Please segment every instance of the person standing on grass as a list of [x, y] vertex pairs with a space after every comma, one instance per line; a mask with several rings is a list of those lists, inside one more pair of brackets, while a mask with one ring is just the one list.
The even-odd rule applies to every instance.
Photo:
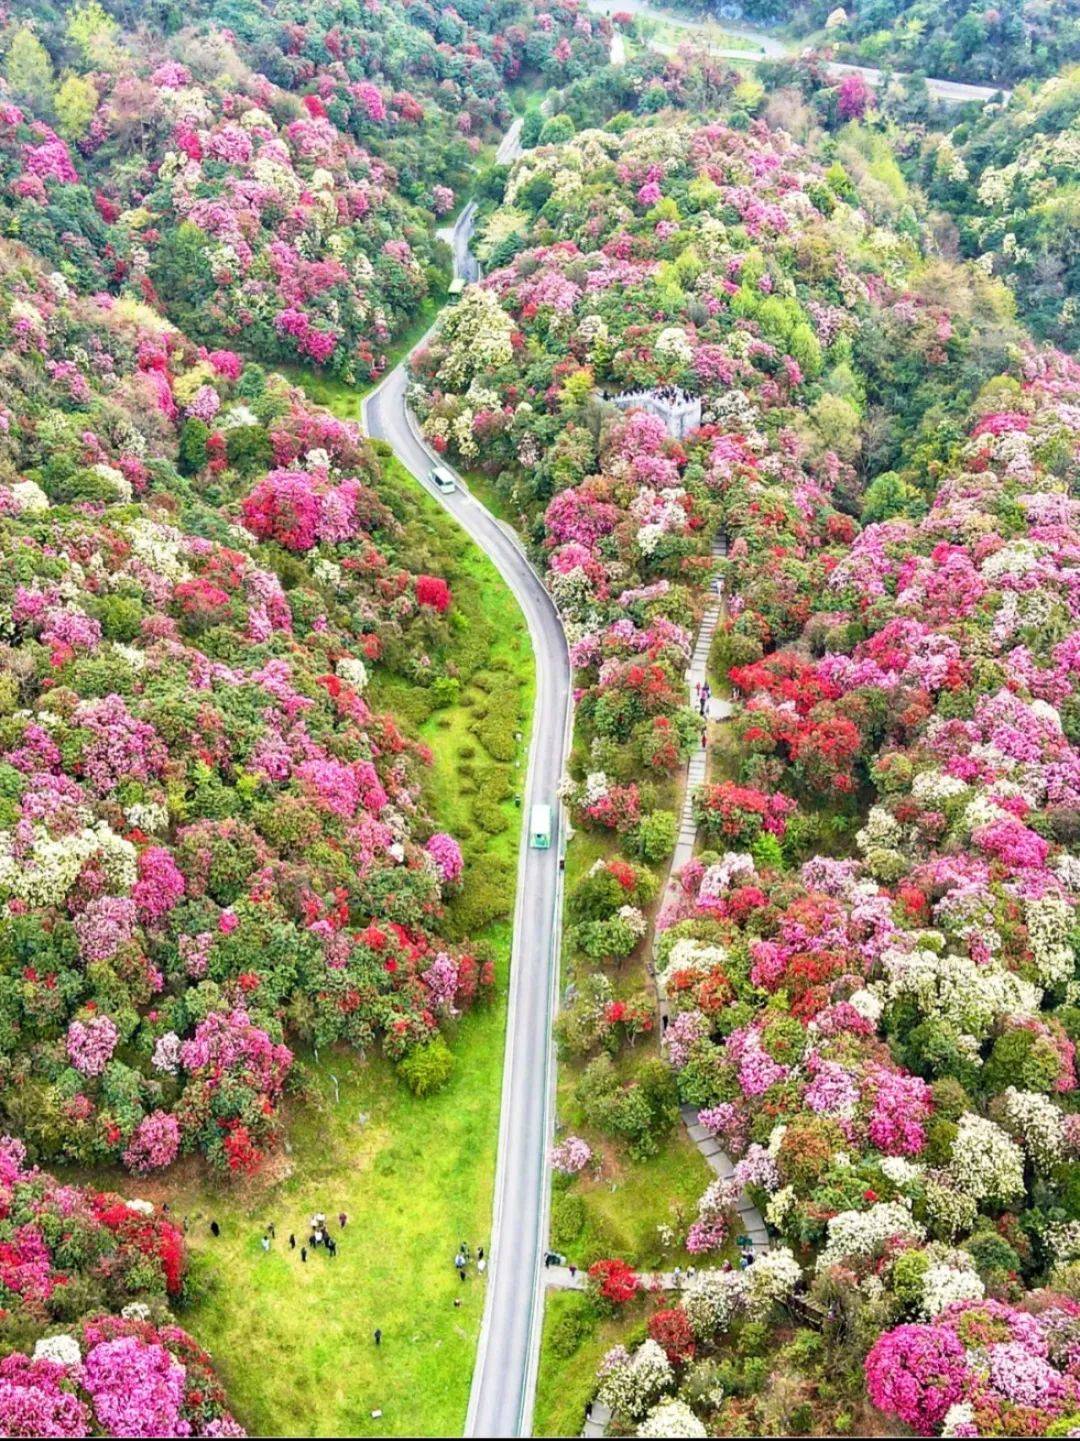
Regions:
[[220, 1236], [220, 1228], [219, 1224], [216, 1220], [212, 1220], [210, 1224], [210, 1230], [212, 1235], [216, 1238]]
[[373, 1334], [374, 1336], [374, 1343], [377, 1348], [381, 1346], [382, 1333], [380, 1328], [376, 1328]]
[[300, 1252], [301, 1258], [302, 1263], [306, 1263], [307, 1257], [307, 1250], [306, 1246], [301, 1246]]
[[296, 1238], [294, 1233], [290, 1233], [289, 1240], [289, 1246], [291, 1250], [295, 1250], [296, 1246]]
[[339, 1213], [339, 1225], [341, 1229], [344, 1229], [347, 1223], [348, 1218], [346, 1213], [343, 1211]]
[[264, 1253], [268, 1253], [270, 1248], [270, 1240], [269, 1236], [264, 1234], [261, 1240], [261, 1245]]

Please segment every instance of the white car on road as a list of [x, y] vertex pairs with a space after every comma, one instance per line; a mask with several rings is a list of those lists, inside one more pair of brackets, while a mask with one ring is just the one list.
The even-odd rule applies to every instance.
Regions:
[[457, 488], [456, 478], [445, 466], [436, 466], [431, 473], [432, 482], [441, 493], [446, 494], [453, 493]]

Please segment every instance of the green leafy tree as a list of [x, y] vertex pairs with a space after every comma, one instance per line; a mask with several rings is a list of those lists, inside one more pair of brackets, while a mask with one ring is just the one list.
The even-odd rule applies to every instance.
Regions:
[[5, 61], [4, 74], [10, 89], [17, 99], [39, 107], [43, 99], [48, 100], [52, 95], [55, 84], [52, 62], [44, 46], [30, 27], [24, 24], [15, 33]]
[[86, 77], [70, 74], [64, 79], [55, 97], [55, 105], [60, 135], [70, 141], [78, 141], [85, 136], [98, 105], [98, 94], [92, 81]]

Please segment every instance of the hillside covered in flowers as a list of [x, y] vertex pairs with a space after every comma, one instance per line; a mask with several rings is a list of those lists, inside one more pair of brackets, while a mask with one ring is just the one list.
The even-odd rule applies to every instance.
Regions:
[[435, 228], [456, 206], [486, 145], [505, 130], [512, 115], [507, 86], [537, 74], [564, 81], [605, 56], [605, 43], [573, 8], [546, 15], [532, 33], [532, 7], [511, 3], [473, 6], [470, 18], [424, 6], [329, 6], [202, 3], [131, 16], [119, 5], [128, 30], [96, 2], [53, 10], [34, 3], [8, 7], [0, 37], [7, 91], [0, 113], [0, 229], [24, 239], [79, 287], [132, 296], [161, 308], [193, 339], [209, 345], [236, 345], [263, 362], [313, 365], [349, 382], [368, 380], [384, 367], [388, 346], [446, 290], [445, 250]]
[[[650, 125], [613, 124], [525, 153], [483, 235], [494, 266], [413, 361], [420, 408], [432, 445], [481, 472], [522, 519], [564, 619], [578, 676], [577, 743], [567, 798], [597, 860], [569, 893], [575, 994], [558, 1027], [582, 1131], [555, 1151], [557, 1223], [589, 1212], [590, 1176], [655, 1153], [686, 1103], [735, 1164], [683, 1222], [683, 1245], [699, 1268], [680, 1297], [653, 1304], [646, 1341], [603, 1358], [597, 1396], [621, 1424], [647, 1436], [841, 1431], [875, 1425], [865, 1403], [925, 1435], [1060, 1434], [1080, 1417], [1076, 1072], [1077, 723], [1075, 665], [1080, 369], [1068, 355], [1031, 346], [999, 281], [942, 259], [924, 234], [895, 223], [879, 191], [758, 120], [701, 123], [669, 112]], [[680, 771], [703, 729], [682, 681], [709, 577], [720, 570], [726, 600], [709, 667], [734, 714], [710, 735], [708, 779], [692, 798], [701, 848], [665, 892]], [[674, 441], [658, 418], [606, 402], [652, 386], [701, 398], [701, 427]], [[723, 1269], [743, 1188], [760, 1205], [774, 1244], [748, 1271]], [[646, 1285], [601, 1259], [593, 1268], [600, 1312], [625, 1308]], [[641, 960], [651, 935], [656, 984], [667, 1008], [657, 1069], [655, 1006]], [[782, 1302], [800, 1305], [813, 1324], [793, 1336]], [[572, 1354], [582, 1334], [558, 1332], [556, 1355]]]
[[414, 650], [437, 651], [453, 598], [441, 578], [410, 571], [375, 459], [353, 426], [312, 409], [292, 387], [227, 351], [201, 352], [141, 305], [104, 296], [80, 300], [23, 254], [7, 251], [2, 396], [5, 649], [0, 879], [7, 901], [2, 1002], [4, 1115], [43, 1157], [95, 1162], [118, 1159], [137, 1173], [168, 1167], [181, 1150], [197, 1150], [227, 1170], [251, 1170], [276, 1138], [278, 1105], [294, 1065], [286, 1037], [365, 1048], [378, 1038], [398, 1060], [436, 1034], [439, 1016], [482, 995], [491, 978], [483, 961], [438, 939], [442, 902], [462, 881], [459, 846], [431, 826], [417, 800], [426, 752], [362, 697], [373, 663], [408, 669]]
[[[582, 3], [257, 0], [13, 0], [0, 13], [0, 1310], [0, 1435], [237, 1435], [280, 1417], [251, 1409], [251, 1345], [326, 1434], [370, 1431], [389, 1390], [412, 1398], [391, 1428], [441, 1434], [466, 1390], [484, 1283], [451, 1262], [460, 1227], [487, 1226], [505, 959], [530, 678], [516, 669], [510, 595], [348, 414], [447, 299], [450, 221], [473, 198], [482, 273], [410, 356], [410, 399], [424, 435], [519, 532], [556, 602], [574, 667], [574, 740], [561, 795], [570, 817], [550, 1246], [576, 1266], [546, 1314], [537, 1426], [575, 1435], [593, 1398], [616, 1435], [1080, 1433], [1080, 995], [1076, 970], [1080, 889], [1080, 415], [1075, 248], [1076, 75], [1052, 73], [1076, 44], [1061, 5], [862, 6], [831, 20], [833, 40], [862, 60], [918, 53], [946, 73], [1038, 78], [1005, 103], [943, 119], [914, 83], [838, 78], [813, 54], [744, 73], [704, 50], [648, 48], [632, 16], [592, 16]], [[303, 1247], [308, 1198], [337, 1219], [341, 1262]], [[493, 156], [517, 112], [524, 151], [510, 167]], [[686, 682], [703, 622], [713, 637], [696, 695]], [[165, 1202], [195, 1194], [191, 1242]]]

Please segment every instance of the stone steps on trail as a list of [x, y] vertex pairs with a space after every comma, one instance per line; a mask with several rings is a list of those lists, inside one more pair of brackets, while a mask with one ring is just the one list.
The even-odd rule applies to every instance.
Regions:
[[605, 1436], [611, 1421], [611, 1413], [608, 1407], [597, 1401], [592, 1402], [591, 1414], [586, 1418], [581, 1436], [591, 1438], [599, 1438]]

